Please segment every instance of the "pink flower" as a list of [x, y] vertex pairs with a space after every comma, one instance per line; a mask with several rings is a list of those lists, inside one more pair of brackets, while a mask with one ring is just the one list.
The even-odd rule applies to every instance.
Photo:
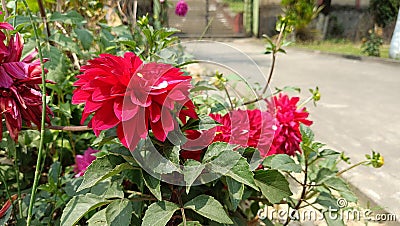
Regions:
[[93, 154], [98, 152], [98, 150], [95, 150], [91, 148], [88, 148], [84, 153], [83, 155], [76, 155], [75, 158], [74, 172], [76, 173], [75, 177], [78, 177], [83, 176], [88, 166], [97, 158]]
[[176, 3], [175, 14], [182, 17], [186, 16], [187, 13], [189, 8], [188, 9], [188, 4], [183, 0], [179, 0], [177, 4]]
[[184, 76], [179, 69], [167, 64], [155, 63], [144, 64], [134, 53], [128, 52], [122, 57], [102, 53], [100, 57], [89, 61], [88, 65], [82, 67], [83, 74], [79, 75], [78, 80], [74, 85], [78, 87], [74, 92], [72, 101], [74, 104], [85, 103], [81, 124], [89, 115], [93, 114], [88, 126], [92, 128], [95, 134], [99, 135], [100, 131], [109, 129], [117, 126], [117, 134], [121, 142], [132, 151], [141, 138], [146, 138], [150, 128], [157, 140], [165, 141], [167, 133], [179, 127], [174, 116], [177, 106], [183, 107], [182, 111], [176, 112], [184, 123], [187, 116], [197, 118], [192, 101], [189, 98], [191, 76]]
[[305, 107], [300, 109], [297, 108], [297, 104], [299, 100], [299, 97], [295, 97], [289, 98], [287, 95], [279, 94], [279, 96], [274, 96], [273, 99], [275, 107], [276, 119], [276, 130], [273, 142], [270, 150], [267, 155], [278, 154], [287, 154], [293, 156], [296, 151], [301, 151], [299, 145], [302, 140], [299, 126], [301, 122], [309, 127], [313, 122], [307, 119], [309, 113], [307, 112]]
[[[4, 33], [0, 30], [0, 106], [1, 118], [5, 117], [6, 126], [12, 139], [17, 141], [19, 131], [21, 130], [23, 122], [29, 127], [33, 123], [40, 127], [41, 123], [42, 101], [42, 96], [38, 84], [41, 84], [41, 75], [40, 60], [33, 60], [38, 52], [35, 51], [22, 60], [20, 60], [23, 48], [23, 43], [18, 33], [14, 35], [10, 36], [7, 47], [4, 42], [7, 38]], [[0, 23], [0, 29], [12, 30], [13, 28], [9, 23]], [[50, 124], [50, 120], [49, 115], [53, 115], [51, 111], [47, 106], [47, 112], [46, 123]], [[2, 136], [2, 127], [0, 127], [0, 139]]]
[[262, 156], [266, 156], [272, 141], [274, 134], [273, 125], [274, 127], [274, 121], [272, 115], [268, 112], [264, 112], [258, 109], [253, 110], [235, 110], [223, 116], [216, 114], [212, 114], [210, 115], [213, 119], [222, 124], [221, 126], [217, 126], [214, 141], [220, 141], [227, 142], [231, 144], [237, 144], [243, 147], [251, 147], [258, 148]]

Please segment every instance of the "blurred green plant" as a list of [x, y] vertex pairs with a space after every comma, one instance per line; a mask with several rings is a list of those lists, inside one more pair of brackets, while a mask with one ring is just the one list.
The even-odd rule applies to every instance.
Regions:
[[381, 37], [371, 30], [369, 30], [369, 35], [368, 37], [363, 39], [363, 43], [361, 47], [362, 51], [362, 53], [367, 55], [370, 56], [380, 57], [380, 47], [382, 46], [383, 42], [383, 41], [382, 37]]

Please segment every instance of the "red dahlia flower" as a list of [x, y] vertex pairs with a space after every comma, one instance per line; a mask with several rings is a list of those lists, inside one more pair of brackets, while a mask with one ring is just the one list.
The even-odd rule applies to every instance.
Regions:
[[294, 97], [290, 98], [286, 95], [279, 94], [279, 96], [274, 96], [273, 98], [276, 116], [276, 130], [273, 142], [270, 150], [268, 155], [277, 154], [287, 154], [293, 156], [296, 151], [300, 151], [299, 145], [302, 140], [299, 126], [301, 122], [309, 127], [313, 122], [307, 119], [309, 113], [307, 112], [305, 107], [300, 109], [297, 108], [297, 104], [299, 100], [299, 97]]
[[81, 70], [83, 74], [79, 75], [78, 80], [74, 85], [78, 87], [74, 92], [72, 101], [74, 104], [85, 103], [85, 106], [81, 123], [83, 123], [90, 114], [93, 114], [88, 126], [92, 128], [96, 135], [99, 135], [100, 131], [109, 129], [117, 126], [117, 134], [121, 142], [127, 147], [133, 150], [141, 138], [147, 138], [149, 126], [155, 137], [161, 141], [165, 141], [167, 134], [178, 126], [173, 113], [177, 104], [184, 108], [178, 114], [183, 122], [186, 116], [197, 118], [193, 104], [189, 98], [189, 93], [191, 76], [184, 76], [179, 69], [167, 64], [155, 63], [144, 64], [134, 53], [128, 52], [122, 57], [106, 54], [101, 54], [100, 57], [89, 61], [87, 65], [83, 66]]
[[[41, 74], [40, 61], [38, 60], [32, 61], [38, 52], [35, 51], [22, 60], [20, 60], [23, 47], [22, 41], [18, 33], [10, 37], [9, 41], [7, 46], [3, 45], [7, 35], [0, 31], [0, 106], [1, 118], [5, 117], [6, 126], [10, 134], [11, 138], [17, 141], [19, 131], [21, 130], [23, 122], [29, 127], [33, 123], [40, 127], [42, 107], [42, 97], [40, 89], [37, 84], [41, 84]], [[14, 28], [7, 23], [0, 23], [0, 28], [11, 30]], [[46, 111], [50, 114], [52, 114], [51, 110], [47, 107]], [[47, 115], [46, 122], [50, 124], [50, 119]], [[0, 128], [0, 139], [2, 135], [2, 125]]]
[[243, 147], [251, 147], [258, 148], [262, 156], [266, 156], [272, 141], [274, 132], [273, 128], [274, 122], [272, 115], [268, 112], [264, 112], [258, 109], [253, 110], [235, 110], [223, 116], [216, 114], [209, 115], [216, 121], [222, 124], [221, 126], [217, 126], [214, 141], [220, 141], [227, 142], [231, 144], [237, 144]]

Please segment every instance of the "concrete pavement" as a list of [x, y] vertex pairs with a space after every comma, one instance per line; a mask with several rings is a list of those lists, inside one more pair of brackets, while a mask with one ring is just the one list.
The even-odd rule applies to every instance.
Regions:
[[[400, 164], [396, 162], [400, 157], [400, 64], [389, 64], [376, 61], [367, 61], [353, 60], [335, 56], [304, 51], [288, 48], [287, 53], [278, 55], [276, 68], [271, 87], [296, 86], [301, 88], [303, 97], [308, 97], [308, 89], [319, 85], [322, 99], [315, 108], [311, 103], [307, 106], [314, 123], [312, 127], [316, 134], [316, 139], [339, 151], [344, 151], [351, 159], [352, 163], [356, 163], [365, 159], [365, 154], [369, 154], [372, 149], [381, 153], [385, 158], [385, 165], [379, 169], [361, 166], [343, 175], [354, 187], [378, 205], [390, 213], [397, 214], [397, 221], [400, 217]], [[270, 55], [263, 55], [264, 45], [259, 39], [230, 39], [223, 42], [249, 55], [259, 66], [262, 72], [267, 76], [270, 66]], [[226, 50], [211, 47], [199, 48], [197, 54], [208, 57], [212, 60], [218, 58], [220, 62], [235, 65], [244, 77], [251, 79], [252, 73], [258, 73], [256, 68], [249, 68], [247, 63]], [[261, 84], [266, 81], [259, 80]]]

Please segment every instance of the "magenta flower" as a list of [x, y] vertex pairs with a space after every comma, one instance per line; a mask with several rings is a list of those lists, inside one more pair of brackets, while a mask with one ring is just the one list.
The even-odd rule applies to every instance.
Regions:
[[[12, 139], [17, 141], [19, 132], [24, 122], [29, 128], [33, 122], [37, 127], [41, 127], [42, 97], [40, 89], [38, 85], [41, 83], [41, 75], [40, 60], [33, 60], [38, 52], [35, 51], [22, 60], [20, 60], [22, 54], [23, 46], [22, 40], [18, 33], [9, 37], [8, 43], [6, 42], [7, 36], [0, 30], [0, 105], [1, 119], [5, 117], [6, 126]], [[0, 29], [12, 30], [14, 29], [9, 23], [0, 23]], [[51, 111], [47, 106], [47, 112], [46, 123], [50, 124], [50, 120], [49, 115], [53, 115]], [[2, 125], [0, 128], [0, 140], [2, 137]]]
[[188, 9], [188, 4], [183, 0], [179, 0], [177, 4], [176, 3], [175, 14], [182, 17], [186, 16], [187, 13], [189, 8]]
[[276, 130], [273, 142], [270, 150], [267, 155], [278, 154], [287, 154], [293, 156], [296, 151], [301, 151], [299, 147], [300, 143], [302, 139], [300, 131], [300, 123], [310, 126], [313, 122], [307, 119], [309, 114], [305, 108], [298, 109], [297, 104], [299, 100], [299, 97], [294, 97], [290, 98], [285, 94], [279, 94], [279, 96], [274, 96], [273, 99], [275, 107], [276, 119]]
[[99, 152], [99, 150], [91, 149], [93, 148], [88, 148], [84, 153], [83, 155], [76, 155], [75, 158], [74, 172], [76, 173], [75, 177], [78, 177], [83, 176], [87, 169], [87, 168], [96, 158], [97, 157], [92, 154]]

